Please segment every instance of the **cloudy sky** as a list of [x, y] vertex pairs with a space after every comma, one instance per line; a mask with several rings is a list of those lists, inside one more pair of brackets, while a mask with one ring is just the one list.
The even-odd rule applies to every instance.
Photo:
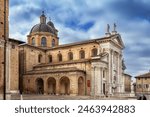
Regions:
[[39, 17], [44, 9], [48, 21], [50, 18], [54, 22], [55, 26], [59, 31], [60, 42], [61, 44], [74, 42], [89, 39], [100, 37], [104, 36], [107, 24], [110, 24], [111, 28], [114, 22], [117, 24], [117, 30], [121, 35], [126, 48], [124, 50], [124, 58], [127, 68], [126, 72], [134, 76], [144, 73], [149, 71], [150, 67], [150, 8], [150, 0], [10, 0], [10, 13], [9, 17], [10, 25], [10, 37], [25, 41], [26, 41], [26, 35], [28, 35], [31, 29], [35, 24], [39, 23]]

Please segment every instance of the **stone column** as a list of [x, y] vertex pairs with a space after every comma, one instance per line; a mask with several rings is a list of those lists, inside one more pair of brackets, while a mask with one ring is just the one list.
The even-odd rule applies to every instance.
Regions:
[[94, 86], [94, 91], [96, 96], [98, 96], [102, 93], [100, 93], [101, 88], [100, 81], [101, 80], [100, 73], [100, 67], [95, 67], [95, 73]]
[[111, 49], [109, 52], [109, 61], [107, 62], [109, 62], [108, 66], [109, 64], [108, 69], [108, 94], [111, 95], [111, 87], [110, 89], [111, 85], [111, 68], [110, 70], [111, 66], [111, 60], [112, 62], [111, 58], [112, 54], [111, 56]]
[[56, 95], [60, 95], [60, 86], [59, 79], [56, 79]]
[[117, 81], [118, 87], [117, 92], [120, 93], [121, 83], [120, 70], [120, 59], [119, 61], [120, 57], [119, 53], [117, 53], [117, 73], [118, 71], [117, 77], [118, 75]]
[[112, 89], [113, 79], [114, 73], [113, 69], [114, 65], [113, 66], [114, 55], [114, 51], [112, 49], [111, 51], [110, 54], [111, 52], [110, 58], [111, 60], [109, 64], [110, 64], [110, 69], [109, 67], [110, 75], [110, 80], [109, 85], [110, 83], [109, 90], [110, 92], [109, 93], [111, 96], [113, 92]]
[[94, 88], [95, 82], [94, 84], [95, 80], [95, 66], [93, 64], [92, 68], [91, 79], [91, 95], [94, 96], [95, 95]]
[[44, 77], [43, 81], [44, 83], [43, 82], [44, 86], [44, 95], [47, 95], [48, 94], [47, 87], [47, 81]]
[[119, 59], [119, 78], [120, 76], [119, 80], [120, 88], [120, 92], [122, 92], [123, 94], [124, 90], [124, 84], [123, 79], [124, 81], [122, 74], [122, 55], [120, 54], [118, 55]]
[[100, 71], [100, 85], [101, 87], [100, 92], [101, 96], [105, 95], [103, 93], [103, 68], [101, 66]]

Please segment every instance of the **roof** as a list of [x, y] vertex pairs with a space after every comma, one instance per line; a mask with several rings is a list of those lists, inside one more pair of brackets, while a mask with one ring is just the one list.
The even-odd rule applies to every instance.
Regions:
[[144, 74], [134, 77], [137, 78], [150, 78], [150, 72]]
[[[47, 47], [45, 48], [37, 46], [39, 47], [36, 46], [33, 46], [29, 44], [25, 43], [27, 44], [23, 44], [19, 46], [28, 46], [37, 48], [43, 50], [52, 50], [62, 48], [66, 48], [67, 47], [81, 45], [86, 44], [95, 43], [99, 44], [99, 40], [100, 42], [104, 42], [112, 40], [112, 38], [119, 37], [121, 36], [118, 34], [115, 35], [111, 35], [108, 37], [104, 37], [93, 39], [83, 41], [77, 42], [66, 44], [59, 45], [54, 47], [49, 47], [49, 48]], [[124, 46], [124, 45], [119, 46], [118, 44], [119, 47]]]
[[51, 47], [46, 49], [51, 50], [65, 47], [73, 46], [86, 44], [91, 43], [98, 43], [98, 41], [104, 41], [108, 40], [113, 37], [117, 35], [119, 34], [116, 34], [116, 35], [112, 35], [108, 37], [104, 37], [100, 38], [87, 40], [83, 41], [77, 42], [66, 44], [59, 45], [52, 48]]
[[126, 73], [123, 74], [126, 75], [130, 77], [132, 77], [132, 76]]
[[43, 47], [35, 46], [25, 43], [18, 45], [21, 47], [25, 46], [37, 49], [44, 51], [46, 51], [42, 48]]
[[16, 39], [10, 38], [9, 37], [9, 41], [13, 41], [18, 43], [21, 44], [26, 43], [24, 42]]
[[56, 34], [56, 30], [54, 28], [47, 24], [41, 23], [40, 24], [36, 24], [35, 27], [34, 25], [30, 32], [30, 34], [34, 32], [48, 32], [54, 34]]

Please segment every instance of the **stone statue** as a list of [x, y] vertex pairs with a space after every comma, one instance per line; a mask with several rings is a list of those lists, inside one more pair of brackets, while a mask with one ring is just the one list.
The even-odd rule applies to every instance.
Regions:
[[117, 26], [115, 22], [114, 25], [114, 30], [112, 31], [116, 32], [116, 28]]
[[107, 33], [110, 33], [110, 26], [111, 25], [107, 24]]

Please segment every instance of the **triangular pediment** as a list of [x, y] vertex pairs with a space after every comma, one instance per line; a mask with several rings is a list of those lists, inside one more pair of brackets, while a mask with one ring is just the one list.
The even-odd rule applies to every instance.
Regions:
[[124, 44], [122, 40], [120, 35], [115, 35], [115, 36], [111, 38], [111, 40], [122, 48], [124, 48]]

